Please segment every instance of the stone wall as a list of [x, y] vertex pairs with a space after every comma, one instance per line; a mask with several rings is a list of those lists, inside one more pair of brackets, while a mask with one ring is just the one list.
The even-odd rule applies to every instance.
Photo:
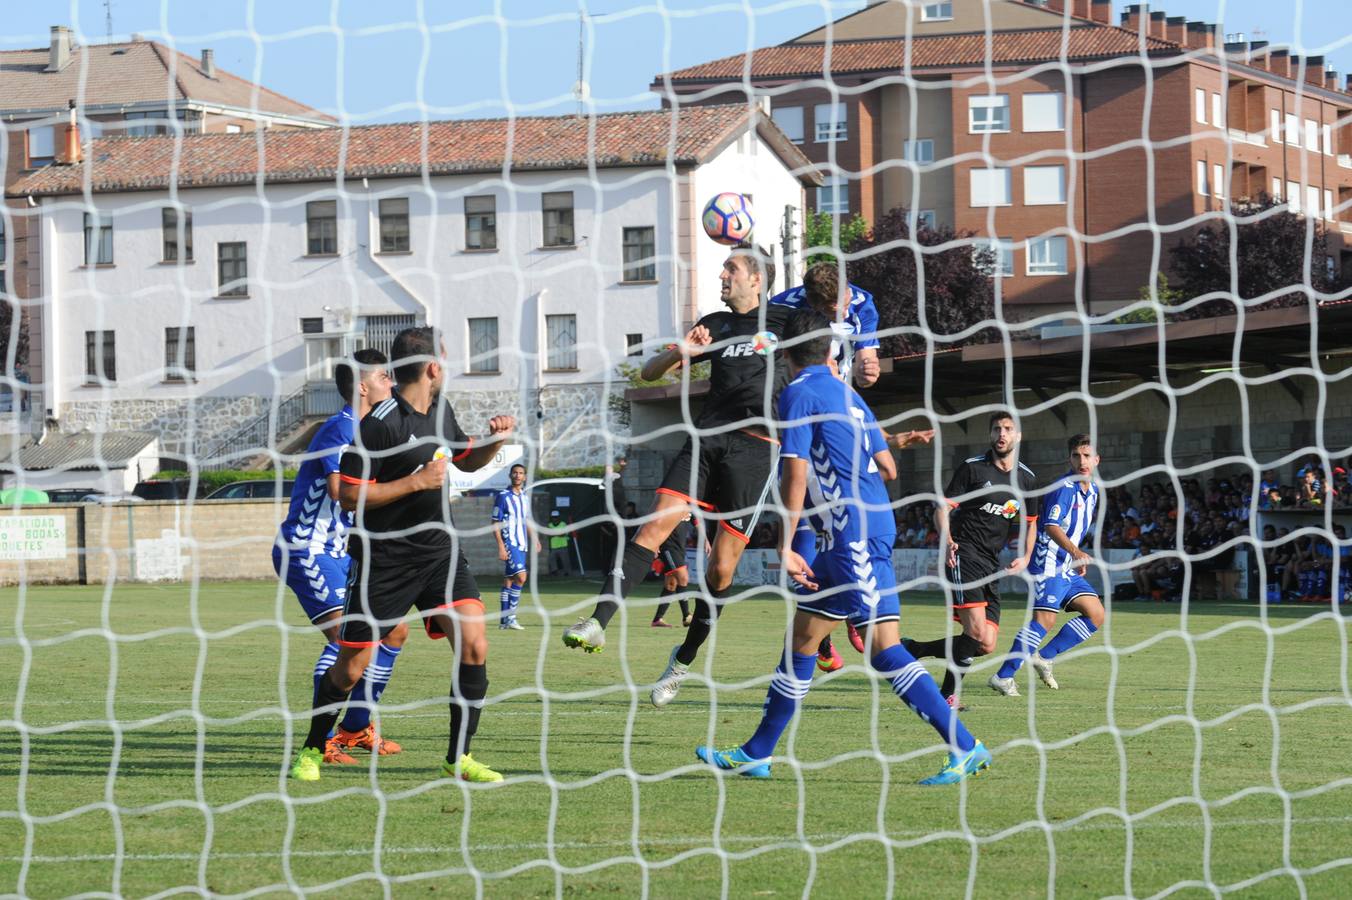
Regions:
[[160, 435], [161, 452], [166, 457], [182, 457], [194, 452], [206, 452], [219, 441], [233, 434], [246, 424], [267, 413], [273, 400], [269, 397], [255, 396], [116, 401], [88, 400], [63, 404], [59, 413], [61, 430], [65, 432], [89, 431], [150, 431]]

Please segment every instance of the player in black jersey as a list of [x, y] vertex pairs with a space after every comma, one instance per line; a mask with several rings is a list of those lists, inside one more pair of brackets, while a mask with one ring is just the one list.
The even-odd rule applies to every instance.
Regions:
[[441, 774], [477, 782], [502, 781], [502, 776], [470, 756], [470, 742], [475, 733], [487, 687], [484, 612], [479, 590], [455, 537], [445, 480], [448, 461], [463, 471], [476, 471], [492, 459], [515, 424], [511, 415], [490, 418], [488, 438], [477, 442], [463, 432], [448, 402], [440, 396], [445, 364], [445, 346], [431, 327], [418, 327], [399, 332], [392, 345], [396, 391], [360, 421], [356, 443], [341, 455], [339, 500], [344, 509], [357, 511], [350, 551], [353, 559], [339, 638], [339, 658], [320, 682], [308, 737], [291, 771], [292, 778], [317, 781], [326, 736], [369, 660], [372, 648], [416, 606], [422, 613], [429, 638], [447, 637], [459, 662], [451, 678], [449, 748]]
[[[955, 471], [936, 510], [936, 530], [948, 539], [945, 554], [947, 583], [951, 586], [954, 617], [964, 628], [960, 635], [922, 642], [907, 639], [903, 644], [917, 658], [946, 657], [949, 665], [941, 690], [951, 705], [958, 706], [957, 688], [974, 658], [995, 651], [1000, 617], [999, 579], [1025, 570], [1036, 543], [1036, 506], [1028, 506], [1025, 499], [1037, 489], [1033, 471], [1016, 459], [1021, 434], [1011, 413], [1000, 411], [990, 417], [990, 449], [983, 455], [967, 459]], [[1025, 550], [1008, 566], [1000, 567], [999, 555], [1012, 536], [1019, 533], [1021, 513], [1026, 521]]]
[[694, 504], [705, 512], [706, 521], [719, 523], [705, 574], [705, 588], [715, 602], [713, 607], [697, 597], [695, 616], [683, 645], [672, 652], [671, 665], [688, 666], [707, 637], [723, 598], [730, 593], [733, 574], [772, 490], [776, 444], [770, 430], [775, 395], [788, 373], [773, 352], [792, 309], [764, 302], [774, 280], [774, 267], [764, 250], [740, 245], [726, 258], [721, 275], [721, 299], [730, 309], [702, 317], [682, 340], [645, 363], [642, 378], [655, 381], [682, 365], [711, 362], [710, 387], [692, 434], [667, 471], [647, 521], [625, 548], [607, 595], [600, 598], [592, 616], [564, 631], [564, 645], [596, 653], [604, 647], [606, 628], [621, 602], [645, 577], [659, 548]]
[[679, 595], [678, 602], [681, 610], [683, 626], [688, 627], [691, 621], [688, 601], [685, 597], [689, 583], [686, 551], [691, 532], [694, 528], [693, 515], [687, 515], [663, 543], [653, 564], [653, 572], [663, 578], [664, 584], [659, 604], [654, 613], [652, 627], [671, 627], [663, 618], [670, 607], [669, 597]]

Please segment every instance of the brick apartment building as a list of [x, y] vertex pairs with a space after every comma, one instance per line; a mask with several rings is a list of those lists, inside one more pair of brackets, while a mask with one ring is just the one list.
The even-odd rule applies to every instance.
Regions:
[[[23, 177], [58, 162], [70, 152], [65, 144], [73, 107], [83, 142], [100, 136], [253, 131], [260, 128], [321, 128], [337, 124], [330, 116], [218, 68], [209, 48], [197, 60], [163, 45], [134, 36], [130, 42], [77, 45], [68, 27], [52, 26], [48, 48], [0, 51], [0, 161], [6, 192]], [[41, 277], [41, 247], [36, 236], [29, 233], [25, 198], [8, 198], [0, 209], [0, 296], [8, 292], [20, 301], [37, 301], [45, 295]], [[35, 385], [45, 381], [41, 305], [26, 303], [29, 341], [28, 377]], [[0, 335], [0, 367], [10, 374], [4, 361], [10, 335]]]
[[1130, 4], [1115, 25], [1112, 0], [961, 0], [913, 4], [884, 0], [786, 43], [660, 75], [652, 85], [668, 104], [726, 102], [732, 97], [770, 102], [776, 121], [830, 177], [808, 200], [819, 211], [875, 217], [901, 205], [922, 217], [999, 243], [997, 271], [1008, 317], [1016, 319], [1073, 308], [1079, 298], [1094, 314], [1118, 308], [1151, 282], [1152, 260], [1167, 270], [1169, 249], [1179, 233], [1234, 200], [1266, 193], [1288, 202], [1293, 213], [1317, 216], [1328, 230], [1334, 266], [1352, 276], [1352, 96], [1318, 56], [1301, 57], [1263, 42], [1218, 40], [1216, 26]]

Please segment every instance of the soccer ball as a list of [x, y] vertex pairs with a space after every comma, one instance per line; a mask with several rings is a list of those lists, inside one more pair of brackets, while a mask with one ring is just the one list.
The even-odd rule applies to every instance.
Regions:
[[709, 237], [717, 243], [730, 246], [749, 241], [754, 225], [754, 219], [750, 204], [746, 197], [738, 193], [724, 192], [715, 196], [706, 204], [702, 216], [703, 227]]

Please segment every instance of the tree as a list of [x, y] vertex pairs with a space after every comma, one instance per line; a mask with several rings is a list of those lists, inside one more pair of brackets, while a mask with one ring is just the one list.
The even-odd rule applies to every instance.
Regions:
[[[806, 220], [804, 236], [808, 248], [817, 247], [833, 248], [837, 246], [846, 251], [867, 236], [869, 228], [867, 221], [857, 214], [848, 219], [828, 213], [809, 213]], [[835, 252], [820, 252], [807, 256], [807, 265], [822, 261], [839, 261]], [[839, 220], [838, 245], [835, 229]]]
[[[1272, 298], [1252, 308], [1279, 308], [1306, 304], [1305, 286], [1326, 293], [1337, 286], [1327, 267], [1329, 255], [1325, 228], [1320, 222], [1284, 212], [1285, 206], [1264, 193], [1257, 201], [1233, 202], [1229, 211], [1239, 221], [1235, 222], [1238, 280], [1233, 287], [1231, 276], [1231, 229], [1228, 222], [1212, 222], [1183, 237], [1170, 251], [1170, 266], [1183, 299], [1188, 300], [1211, 293], [1225, 293], [1232, 297], [1209, 300], [1182, 312], [1171, 313], [1171, 318], [1190, 319], [1233, 314], [1236, 298], [1245, 301], [1272, 294]], [[1305, 267], [1307, 256], [1310, 262], [1310, 278], [1306, 280]]]
[[[920, 326], [918, 288], [923, 280], [925, 325], [930, 332], [941, 338], [962, 332], [972, 326], [995, 318], [992, 270], [996, 261], [994, 250], [962, 243], [941, 251], [918, 253], [914, 247], [902, 243], [910, 240], [909, 213], [905, 208], [895, 208], [881, 217], [872, 230], [846, 248], [853, 257], [846, 264], [848, 281], [872, 293], [879, 313], [879, 329]], [[916, 231], [915, 244], [928, 248], [972, 238], [972, 232], [958, 233], [950, 226], [930, 227], [921, 223]], [[895, 356], [926, 351], [927, 346], [924, 334], [904, 333], [882, 338], [882, 354]], [[993, 328], [979, 331], [959, 341], [941, 341], [943, 348], [998, 340], [1000, 334]]]

